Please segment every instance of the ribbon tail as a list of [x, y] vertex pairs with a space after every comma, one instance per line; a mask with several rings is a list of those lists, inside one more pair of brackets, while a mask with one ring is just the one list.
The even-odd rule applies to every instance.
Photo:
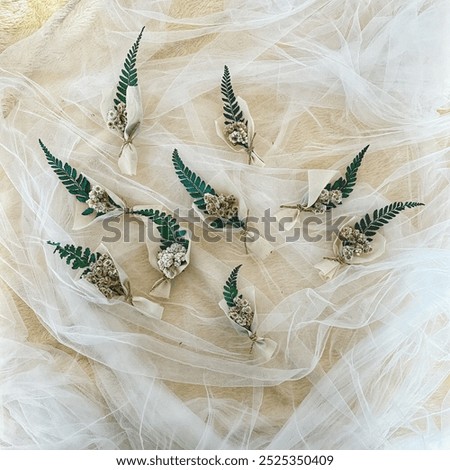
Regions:
[[171, 289], [171, 281], [167, 278], [163, 276], [163, 277], [157, 280], [153, 285], [149, 293], [149, 295], [150, 295], [161, 298], [165, 298], [165, 299], [169, 298]]
[[324, 258], [323, 260], [314, 266], [319, 272], [320, 277], [325, 280], [330, 280], [334, 278], [337, 274], [341, 266], [340, 262], [336, 260], [328, 258]]
[[290, 231], [296, 224], [299, 218], [301, 210], [298, 207], [298, 205], [281, 205], [280, 207], [281, 209], [275, 216], [279, 224], [279, 231]]
[[123, 143], [119, 156], [118, 163], [119, 168], [123, 174], [131, 176], [136, 176], [137, 164], [138, 158], [136, 149], [131, 140], [128, 140]]
[[266, 360], [271, 359], [275, 352], [277, 348], [277, 343], [270, 339], [262, 337], [258, 337], [257, 334], [250, 331], [248, 331], [249, 337], [252, 342], [249, 353], [251, 353], [257, 349], [259, 355], [260, 355]]
[[252, 149], [251, 150], [249, 153], [249, 164], [253, 163], [256, 166], [263, 167], [265, 166], [265, 162], [262, 159], [257, 153], [257, 152]]
[[135, 297], [133, 300], [133, 306], [141, 313], [145, 316], [152, 318], [161, 319], [164, 309], [160, 304], [156, 303], [144, 298], [140, 297]]
[[[260, 236], [256, 237], [252, 234], [248, 232], [244, 232], [244, 241], [247, 252], [251, 252], [253, 254], [257, 256], [262, 260], [272, 253], [273, 249], [272, 245], [266, 240]], [[250, 238], [247, 240], [247, 236]]]
[[129, 280], [126, 280], [123, 284], [124, 289], [125, 293], [125, 302], [128, 303], [133, 306], [133, 299], [131, 291], [131, 286]]

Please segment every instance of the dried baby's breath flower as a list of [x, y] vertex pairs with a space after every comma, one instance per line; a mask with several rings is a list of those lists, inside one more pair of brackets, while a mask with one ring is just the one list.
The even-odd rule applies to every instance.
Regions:
[[187, 251], [185, 247], [178, 243], [174, 243], [167, 248], [159, 252], [157, 256], [158, 260], [157, 263], [159, 268], [163, 273], [165, 277], [169, 279], [173, 279], [177, 274], [177, 270], [181, 265], [187, 261], [186, 259]]
[[123, 133], [125, 130], [127, 123], [127, 112], [125, 103], [120, 102], [112, 109], [108, 111], [107, 118], [107, 123], [108, 127], [112, 129], [116, 129]]
[[342, 256], [346, 262], [350, 262], [354, 256], [360, 256], [363, 254], [369, 253], [372, 251], [372, 247], [369, 241], [366, 236], [357, 229], [349, 226], [344, 226], [340, 231], [338, 236], [343, 242]]
[[210, 215], [219, 217], [225, 219], [231, 219], [237, 215], [238, 211], [237, 201], [235, 195], [213, 194], [208, 193], [203, 196], [203, 198], [206, 204], [206, 212]]
[[106, 213], [115, 209], [114, 205], [112, 205], [108, 194], [105, 189], [98, 185], [92, 187], [91, 191], [89, 193], [89, 197], [86, 202], [88, 205], [88, 207], [94, 210], [99, 213]]
[[112, 259], [109, 254], [102, 254], [95, 263], [90, 266], [90, 271], [83, 275], [83, 278], [95, 285], [104, 296], [109, 299], [116, 297], [121, 296], [126, 294], [119, 277], [119, 273]]
[[234, 122], [229, 124], [225, 125], [224, 132], [231, 144], [235, 146], [240, 145], [248, 148], [249, 143], [248, 134], [248, 129], [247, 125], [243, 122]]
[[239, 325], [243, 327], [249, 331], [251, 331], [251, 326], [253, 321], [254, 313], [248, 301], [241, 297], [236, 297], [234, 300], [234, 306], [229, 309], [229, 318]]

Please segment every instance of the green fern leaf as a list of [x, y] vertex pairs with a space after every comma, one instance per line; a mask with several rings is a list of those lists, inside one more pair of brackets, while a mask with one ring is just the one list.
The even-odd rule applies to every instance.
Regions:
[[374, 210], [372, 217], [367, 213], [359, 222], [355, 224], [355, 228], [360, 231], [366, 236], [368, 241], [372, 241], [373, 237], [380, 228], [387, 223], [402, 211], [406, 209], [424, 205], [423, 203], [415, 202], [395, 202], [380, 209]]
[[169, 247], [174, 243], [180, 243], [187, 251], [189, 244], [189, 240], [185, 238], [186, 232], [185, 230], [181, 229], [176, 219], [170, 215], [160, 211], [151, 209], [141, 209], [143, 210], [132, 211], [131, 213], [144, 216], [153, 221], [156, 225], [161, 237], [161, 248], [162, 250]]
[[72, 168], [68, 163], [64, 163], [60, 160], [53, 156], [43, 143], [39, 138], [39, 143], [43, 151], [50, 166], [59, 178], [70, 194], [74, 194], [79, 202], [86, 202], [89, 198], [89, 193], [91, 189], [91, 185], [87, 178], [80, 173], [79, 175], [76, 169]]
[[344, 183], [341, 188], [333, 188], [336, 189], [340, 189], [342, 192], [342, 197], [347, 198], [353, 190], [356, 183], [357, 175], [358, 170], [361, 165], [363, 159], [370, 145], [368, 145], [361, 150], [359, 154], [355, 157], [351, 164], [347, 167], [345, 175]]
[[244, 118], [242, 110], [241, 110], [234, 93], [231, 82], [231, 78], [228, 67], [225, 64], [224, 68], [224, 72], [221, 83], [221, 89], [223, 105], [223, 114], [225, 118], [225, 123], [226, 125], [237, 122], [244, 122], [247, 126], [247, 122]]
[[58, 242], [47, 241], [48, 244], [54, 246], [54, 253], [58, 252], [61, 259], [66, 259], [66, 264], [71, 265], [72, 269], [80, 269], [87, 268], [83, 273], [83, 275], [89, 272], [89, 268], [91, 264], [95, 263], [101, 255], [100, 253], [92, 253], [89, 248], [85, 248], [83, 252], [83, 247], [66, 244], [68, 245], [63, 246]]
[[[343, 178], [341, 177], [332, 184], [328, 184], [324, 189], [331, 190], [340, 190], [342, 193], [342, 198], [346, 198], [350, 195], [353, 190], [356, 183], [358, 170], [361, 165], [363, 159], [370, 145], [368, 145], [364, 148], [363, 148], [353, 160], [352, 162], [346, 169], [345, 177]], [[336, 205], [332, 203], [327, 204], [327, 209], [330, 209], [336, 207]]]
[[[82, 213], [82, 215], [86, 216], [91, 214], [95, 211], [94, 210], [93, 208], [89, 208], [85, 209]], [[99, 213], [98, 215], [100, 215]]]
[[210, 186], [186, 166], [179, 155], [177, 149], [174, 149], [172, 156], [172, 161], [177, 175], [180, 181], [194, 200], [194, 204], [202, 211], [206, 211], [206, 205], [204, 199], [203, 200], [205, 194], [216, 194], [213, 188]]
[[120, 103], [126, 104], [126, 94], [128, 86], [137, 86], [138, 82], [136, 64], [137, 55], [141, 38], [145, 27], [143, 27], [140, 32], [135, 42], [130, 50], [129, 50], [119, 77], [119, 82], [117, 88], [116, 96], [114, 100], [114, 105], [116, 106]]
[[229, 308], [234, 307], [234, 299], [238, 296], [237, 281], [238, 272], [242, 265], [238, 265], [232, 270], [230, 275], [227, 280], [223, 288], [223, 295], [226, 302]]
[[221, 218], [216, 219], [209, 223], [209, 226], [214, 229], [223, 229], [227, 227], [242, 229], [246, 229], [246, 225], [244, 221], [240, 219], [236, 216], [232, 217], [234, 218], [228, 219], [219, 219]]

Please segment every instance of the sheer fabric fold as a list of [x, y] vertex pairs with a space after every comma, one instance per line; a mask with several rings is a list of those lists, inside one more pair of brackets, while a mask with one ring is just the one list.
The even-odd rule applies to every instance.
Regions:
[[[248, 448], [253, 449], [348, 449], [449, 448], [450, 294], [450, 173], [449, 166], [450, 14], [448, 1], [299, 1], [210, 2], [202, 9], [195, 2], [74, 0], [57, 12], [41, 29], [0, 53], [0, 277], [5, 287], [1, 299], [1, 415], [0, 446], [7, 448], [154, 449]], [[76, 204], [47, 163], [37, 141], [42, 139], [54, 154], [122, 198], [129, 207], [149, 204], [173, 213], [191, 233], [190, 265], [174, 281], [162, 315], [147, 316], [126, 302], [97, 303], [85, 297], [71, 270], [46, 244], [47, 239], [94, 248], [102, 243], [128, 276], [135, 296], [149, 299], [148, 292], [161, 275], [148, 261], [146, 224], [138, 217], [107, 218], [74, 231]], [[264, 259], [247, 253], [235, 234], [214, 234], [187, 217], [193, 203], [173, 170], [171, 155], [174, 147], [207, 183], [225, 173], [236, 196], [256, 219], [252, 223], [274, 250]], [[325, 283], [314, 266], [333, 251], [333, 233], [345, 217], [359, 217], [392, 201], [422, 200], [427, 205], [401, 213], [379, 231], [386, 241], [384, 253], [366, 264], [347, 266]], [[122, 174], [117, 163], [122, 144], [106, 128], [101, 110], [103, 91], [115, 83], [125, 52], [144, 25], [137, 63], [143, 113], [135, 148], [136, 177]], [[281, 205], [307, 195], [313, 169], [333, 179], [366, 144], [371, 144], [351, 196], [329, 216], [302, 213], [288, 230], [280, 228], [276, 217]], [[233, 152], [216, 133], [215, 121], [221, 113], [220, 81], [225, 63], [231, 68], [236, 96], [245, 96], [256, 130], [255, 148], [266, 166], [248, 165], [244, 153]], [[250, 353], [248, 339], [236, 330], [219, 306], [229, 271], [240, 263], [239, 287], [256, 291], [258, 335], [277, 344], [272, 355]], [[18, 311], [10, 295], [24, 303]]]

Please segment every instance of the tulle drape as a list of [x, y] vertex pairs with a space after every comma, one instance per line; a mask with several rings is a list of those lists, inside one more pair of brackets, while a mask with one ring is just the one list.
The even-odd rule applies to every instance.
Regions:
[[[296, 448], [449, 448], [450, 292], [450, 181], [448, 139], [450, 126], [449, 7], [447, 1], [306, 1], [207, 2], [203, 9], [195, 2], [71, 1], [30, 37], [8, 47], [0, 56], [0, 96], [3, 112], [0, 129], [0, 203], [1, 279], [31, 310], [24, 323], [8, 292], [1, 298], [1, 446], [9, 448]], [[73, 230], [76, 204], [46, 162], [37, 140], [41, 139], [55, 155], [124, 199], [128, 205], [160, 206], [184, 218], [193, 202], [175, 175], [170, 157], [174, 148], [208, 182], [224, 171], [252, 215], [260, 219], [254, 223], [275, 250], [263, 260], [248, 254], [235, 234], [218, 233], [208, 240], [200, 223], [189, 226], [194, 235], [188, 268], [175, 279], [161, 319], [144, 315], [128, 303], [96, 304], [78, 288], [75, 274], [45, 243], [52, 240], [95, 248], [102, 242], [129, 277], [135, 296], [146, 297], [161, 274], [149, 264], [143, 222], [130, 216]], [[303, 214], [288, 233], [260, 217], [277, 214], [280, 206], [308, 189], [308, 169], [336, 170], [341, 175], [352, 158], [367, 144], [371, 145], [361, 167], [354, 193], [333, 211], [333, 217], [359, 217], [394, 200], [425, 202], [426, 207], [406, 210], [383, 229], [386, 251], [370, 264], [344, 267], [333, 280], [324, 282], [313, 266], [332, 253], [331, 227], [323, 215], [311, 222], [311, 214]], [[134, 144], [139, 156], [136, 177], [122, 176], [117, 163], [121, 142], [106, 129], [100, 107], [104, 92], [114, 89], [125, 56], [141, 27], [145, 26], [137, 62], [144, 118]], [[217, 135], [214, 122], [221, 112], [220, 81], [225, 63], [231, 70], [235, 92], [247, 101], [256, 127], [255, 147], [266, 167], [248, 166], [245, 155], [231, 151]], [[238, 333], [218, 305], [229, 270], [240, 263], [239, 287], [256, 286], [259, 336], [275, 341], [277, 348], [270, 358], [249, 353], [249, 339]], [[27, 333], [44, 326], [53, 342], [27, 340]]]

